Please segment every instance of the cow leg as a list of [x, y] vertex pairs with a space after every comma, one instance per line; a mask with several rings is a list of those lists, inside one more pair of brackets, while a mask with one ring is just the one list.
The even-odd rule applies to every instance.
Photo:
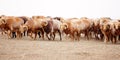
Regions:
[[41, 31], [42, 35], [42, 39], [44, 40], [44, 31]]
[[69, 39], [69, 34], [65, 34], [66, 41], [67, 40]]
[[17, 37], [15, 32], [14, 34], [16, 39], [16, 37]]
[[16, 33], [16, 37], [18, 40], [19, 35], [18, 30]]
[[27, 37], [29, 35], [29, 31], [27, 31]]
[[16, 38], [16, 33], [14, 32], [12, 32], [12, 38]]
[[88, 30], [84, 33], [86, 33], [87, 40], [89, 40], [89, 30]]
[[46, 38], [47, 36], [48, 40], [51, 40], [48, 36], [47, 32], [46, 34]]
[[33, 38], [32, 36], [33, 32], [30, 32], [30, 35], [28, 34], [33, 40]]
[[34, 40], [36, 40], [37, 34], [37, 32], [35, 32], [35, 36]]
[[118, 39], [120, 42], [120, 35], [118, 35]]
[[108, 42], [108, 38], [107, 34], [103, 31], [101, 31], [103, 34], [105, 38], [104, 37], [104, 42], [107, 43]]
[[111, 36], [112, 39], [111, 40], [112, 44], [115, 38], [113, 37], [115, 36]]
[[76, 31], [74, 35], [75, 35], [75, 40], [79, 39], [77, 37], [78, 35]]
[[38, 35], [40, 39], [41, 37], [40, 32], [38, 32]]
[[87, 40], [89, 40], [89, 31], [88, 34], [86, 32], [87, 36]]
[[4, 32], [3, 30], [1, 34], [2, 34], [3, 36]]
[[79, 42], [80, 38], [80, 33], [77, 33], [77, 39]]
[[109, 41], [108, 36], [104, 35], [105, 37], [105, 38], [104, 42], [107, 43]]
[[100, 35], [100, 39], [103, 40], [104, 36], [101, 32]]
[[79, 42], [80, 41], [81, 33], [80, 31], [78, 38], [79, 38]]
[[22, 33], [19, 31], [15, 32], [17, 33], [17, 37], [16, 35], [17, 39], [22, 38], [22, 34], [21, 36]]
[[58, 30], [60, 38], [60, 42], [62, 39], [61, 32], [62, 31]]
[[96, 40], [99, 40], [98, 33], [96, 33], [95, 36]]
[[23, 36], [23, 33], [20, 32], [20, 38], [24, 37]]
[[73, 35], [71, 33], [70, 36], [71, 40], [73, 40]]
[[85, 32], [85, 38], [88, 40], [87, 32]]
[[96, 33], [96, 40], [99, 40], [99, 30], [97, 30]]
[[[24, 33], [21, 33], [20, 31], [20, 36], [21, 34], [20, 38], [22, 38]], [[25, 36], [25, 35], [24, 34], [24, 36]]]
[[8, 35], [8, 39], [12, 38], [11, 37], [11, 31], [9, 29], [7, 33]]
[[95, 32], [95, 39], [97, 39], [97, 36]]
[[92, 37], [92, 31], [90, 31], [89, 36], [91, 40]]
[[14, 36], [15, 33], [13, 31], [11, 36], [13, 37], [10, 38], [14, 38], [15, 34]]
[[112, 43], [115, 44], [116, 42], [116, 38], [118, 37], [114, 36], [113, 35]]
[[53, 39], [54, 41], [56, 34], [55, 36], [55, 31], [53, 34]]
[[75, 37], [74, 33], [72, 36], [74, 42]]
[[24, 31], [24, 37], [26, 32], [27, 31]]
[[74, 42], [74, 33], [71, 34], [71, 38]]
[[28, 36], [30, 35], [28, 34], [32, 32], [28, 30], [27, 32], [27, 36]]
[[50, 39], [54, 40], [53, 33], [50, 33]]
[[24, 34], [25, 33], [21, 33], [19, 30], [19, 38], [22, 38]]

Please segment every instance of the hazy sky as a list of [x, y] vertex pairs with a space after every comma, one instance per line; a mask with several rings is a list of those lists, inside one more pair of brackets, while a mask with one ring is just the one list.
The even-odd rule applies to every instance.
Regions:
[[21, 16], [23, 15], [27, 16], [38, 15], [53, 16], [58, 16], [70, 18], [68, 17], [83, 17], [85, 16], [91, 18], [97, 18], [105, 16], [106, 17], [116, 18], [120, 18], [120, 0], [0, 0], [0, 15], [4, 14], [7, 15]]

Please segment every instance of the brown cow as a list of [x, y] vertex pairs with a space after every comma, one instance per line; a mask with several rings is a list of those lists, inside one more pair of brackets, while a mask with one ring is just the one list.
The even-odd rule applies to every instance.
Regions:
[[[93, 22], [93, 29], [92, 29], [96, 40], [100, 40], [101, 39], [102, 40], [104, 35], [102, 33], [100, 27], [100, 19], [94, 19]], [[100, 36], [99, 37], [99, 35], [100, 35]]]
[[111, 40], [112, 40], [112, 33], [111, 32], [113, 31], [111, 31], [113, 27], [113, 24], [110, 18], [101, 18], [100, 21], [100, 27], [101, 31], [104, 36], [104, 42], [106, 42], [106, 43]]
[[[21, 16], [18, 18], [20, 18], [24, 21], [24, 25], [28, 20], [30, 20], [32, 19], [26, 16]], [[24, 37], [26, 32], [27, 31], [24, 31]]]
[[[60, 36], [60, 40], [62, 40], [60, 27], [61, 23], [61, 22], [55, 19], [50, 20], [52, 19], [48, 20], [44, 20], [43, 22], [47, 22], [47, 25], [43, 27], [45, 34], [46, 32], [46, 38], [47, 36], [48, 40], [52, 40], [50, 39], [54, 40], [56, 35], [55, 36], [56, 32], [58, 32]], [[48, 37], [48, 33], [50, 36], [51, 37]]]
[[24, 21], [21, 19], [17, 17], [11, 16], [2, 16], [2, 18], [0, 20], [0, 27], [1, 25], [3, 29], [4, 28], [7, 32], [8, 30], [8, 38], [11, 38], [11, 34], [12, 32], [16, 32], [17, 33], [17, 37], [21, 37], [20, 28], [20, 26], [24, 24]]
[[73, 18], [74, 19], [67, 20], [61, 25], [61, 29], [67, 34], [71, 34], [70, 35], [73, 40], [75, 39], [79, 40], [79, 38], [81, 34], [81, 33], [85, 33], [85, 36], [86, 34], [88, 39], [88, 37], [87, 33], [88, 33], [91, 25], [92, 25], [90, 20], [85, 19], [81, 19]]
[[42, 22], [47, 18], [44, 18], [40, 16], [33, 16], [31, 20], [27, 21], [21, 28], [25, 30], [27, 30], [27, 31], [31, 38], [34, 38], [32, 36], [33, 32], [35, 34], [34, 41], [36, 39], [37, 35], [39, 32], [42, 33], [42, 37], [44, 41], [44, 33], [43, 26], [46, 26], [46, 22]]
[[120, 23], [117, 19], [117, 21], [114, 20], [112, 23], [114, 24], [112, 25], [111, 26], [112, 30], [111, 28], [112, 37], [112, 41], [111, 39], [112, 43], [116, 43], [117, 41], [117, 37], [119, 37], [120, 35]]

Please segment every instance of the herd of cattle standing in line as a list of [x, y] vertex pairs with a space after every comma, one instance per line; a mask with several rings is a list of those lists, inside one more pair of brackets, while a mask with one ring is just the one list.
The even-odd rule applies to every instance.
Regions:
[[22, 16], [9, 16], [1, 15], [0, 18], [0, 30], [2, 33], [6, 33], [9, 39], [10, 38], [19, 38], [19, 39], [26, 35], [31, 37], [31, 38], [35, 40], [37, 36], [37, 35], [43, 39], [44, 41], [44, 34], [48, 39], [49, 40], [55, 40], [56, 33], [58, 33], [61, 41], [62, 39], [63, 34], [67, 36], [66, 37], [71, 39], [72, 40], [78, 40], [79, 42], [81, 35], [85, 34], [84, 35], [84, 37], [88, 40], [93, 37], [97, 40], [104, 40], [105, 43], [110, 42], [115, 43], [120, 40], [120, 20], [118, 19], [114, 20], [108, 17], [103, 17], [94, 19], [86, 18], [88, 17], [75, 18], [71, 18], [65, 19], [61, 17], [54, 17], [46, 16], [48, 17], [42, 16], [34, 16], [30, 17]]

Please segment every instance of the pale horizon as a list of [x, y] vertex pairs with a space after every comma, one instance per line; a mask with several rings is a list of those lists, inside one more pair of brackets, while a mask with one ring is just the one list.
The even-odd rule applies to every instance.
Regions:
[[0, 0], [0, 15], [21, 16], [28, 16], [39, 15], [48, 16], [57, 17], [55, 16], [69, 18], [75, 17], [79, 18], [81, 17], [96, 18], [105, 17], [109, 17], [113, 19], [120, 19], [119, 10], [120, 12], [120, 3], [119, 5], [120, 1], [118, 0]]

